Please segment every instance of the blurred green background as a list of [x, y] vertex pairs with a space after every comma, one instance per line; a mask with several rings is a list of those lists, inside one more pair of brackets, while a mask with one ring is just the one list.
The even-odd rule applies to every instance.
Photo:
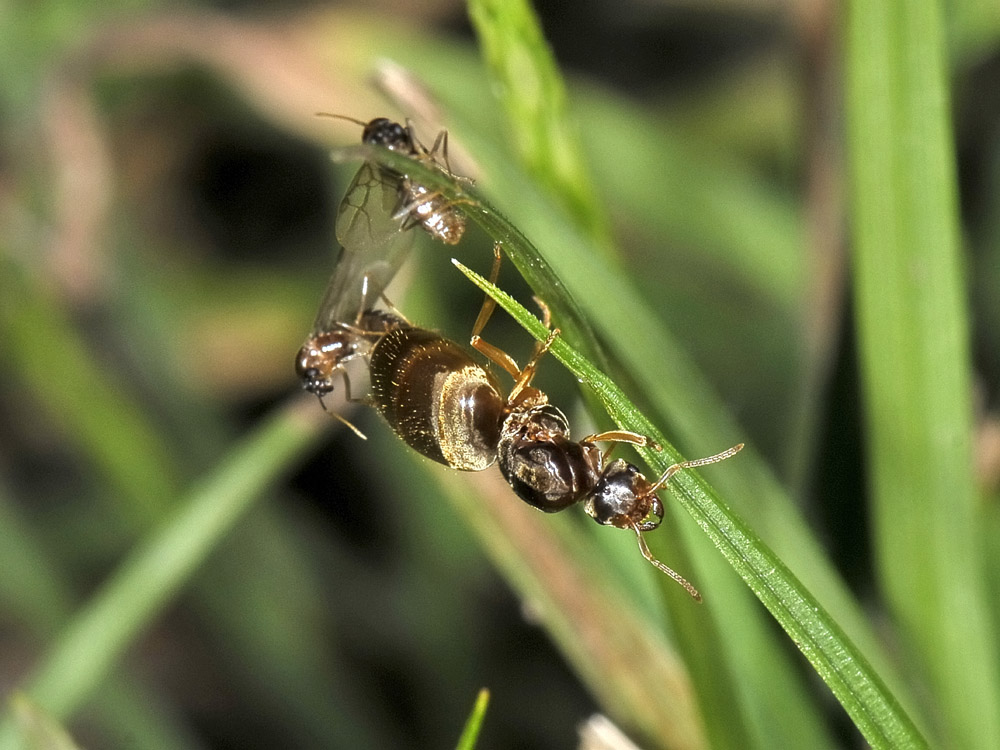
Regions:
[[[936, 704], [934, 669], [884, 585], [892, 578], [873, 538], [870, 458], [850, 266], [845, 39], [849, 10], [827, 2], [535, 2], [542, 27], [567, 81], [569, 111], [586, 167], [584, 198], [561, 215], [543, 180], [518, 162], [518, 127], [510, 124], [461, 2], [271, 5], [252, 3], [13, 3], [0, 9], [6, 39], [0, 50], [0, 688], [37, 696], [20, 717], [39, 747], [61, 746], [44, 713], [62, 721], [81, 746], [114, 748], [453, 747], [480, 686], [493, 693], [479, 748], [576, 748], [578, 725], [595, 712], [609, 713], [644, 747], [798, 746], [862, 747], [862, 737], [795, 649], [753, 601], [757, 625], [746, 624], [721, 589], [703, 591], [712, 622], [745, 627], [746, 642], [721, 635], [727, 649], [781, 654], [780, 665], [734, 666], [711, 713], [697, 659], [685, 668], [685, 615], [667, 616], [669, 607], [693, 607], [642, 562], [629, 535], [594, 527], [578, 508], [554, 518], [524, 513], [495, 471], [463, 477], [416, 457], [367, 409], [335, 403], [370, 439], [361, 442], [299, 393], [292, 360], [309, 328], [335, 258], [335, 210], [357, 164], [331, 164], [329, 148], [357, 142], [357, 127], [313, 114], [414, 117], [422, 141], [448, 127], [453, 168], [476, 182], [560, 270], [589, 249], [561, 230], [569, 220], [604, 250], [649, 317], [616, 334], [598, 327], [615, 379], [691, 458], [747, 441], [797, 508], [886, 655], [892, 688], [934, 745], [965, 748], [977, 731]], [[982, 631], [998, 626], [997, 486], [1000, 482], [1000, 190], [1000, 13], [989, 0], [945, 3], [939, 30], [947, 45], [972, 370], [976, 569], [985, 592]], [[448, 262], [451, 256], [486, 274], [493, 240], [475, 228], [454, 251], [423, 236], [391, 299], [412, 319], [465, 342], [482, 296]], [[672, 332], [699, 381], [661, 396], [686, 408], [689, 422], [666, 414], [649, 389], [660, 373], [638, 370], [620, 355], [655, 325]], [[537, 381], [569, 415], [578, 436], [605, 424], [585, 411], [571, 376], [551, 359]], [[731, 502], [796, 571], [795, 543], [756, 511], [760, 484], [749, 478]], [[133, 588], [98, 613], [87, 608], [156, 538], [165, 542], [150, 567], [132, 569]], [[686, 556], [665, 543], [656, 554], [696, 584], [711, 580], [712, 550]], [[523, 362], [532, 342], [501, 312], [485, 334]], [[704, 393], [736, 425], [695, 444]], [[767, 684], [810, 707], [794, 717], [768, 707]], [[499, 284], [530, 305], [530, 292], [508, 263]], [[496, 532], [478, 507], [518, 506]], [[215, 516], [183, 515], [202, 496], [218, 497]], [[598, 655], [605, 643], [626, 676], [609, 677]], [[739, 457], [709, 470], [712, 480], [741, 470]], [[551, 599], [531, 591], [533, 575], [549, 579]], [[560, 549], [534, 528], [580, 542]], [[568, 577], [555, 583], [542, 552]], [[611, 644], [617, 630], [646, 640]], [[578, 298], [593, 299], [584, 283], [568, 284]]]

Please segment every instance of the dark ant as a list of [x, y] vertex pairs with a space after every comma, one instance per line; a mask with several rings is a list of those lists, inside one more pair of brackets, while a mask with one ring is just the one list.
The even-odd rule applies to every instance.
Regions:
[[[641, 533], [660, 526], [665, 508], [656, 494], [677, 471], [722, 461], [742, 449], [742, 444], [710, 457], [674, 464], [652, 483], [634, 466], [620, 458], [607, 464], [608, 452], [601, 452], [598, 441], [656, 447], [646, 436], [618, 429], [572, 441], [567, 417], [538, 389], [531, 385], [538, 363], [560, 332], [554, 328], [544, 343], [537, 344], [532, 357], [523, 369], [507, 354], [479, 337], [496, 304], [487, 296], [474, 325], [471, 346], [511, 375], [515, 383], [505, 398], [493, 373], [476, 362], [463, 347], [435, 332], [416, 327], [395, 313], [367, 311], [359, 315], [356, 325], [342, 324], [329, 334], [332, 345], [324, 351], [301, 351], [298, 369], [307, 389], [320, 395], [333, 389], [333, 377], [349, 359], [363, 355], [368, 359], [372, 393], [365, 400], [379, 412], [398, 436], [422, 455], [459, 471], [482, 471], [498, 461], [503, 476], [521, 500], [545, 512], [557, 512], [582, 501], [586, 512], [599, 524], [634, 530], [642, 556], [700, 600], [700, 595], [690, 583], [651, 554]], [[495, 281], [501, 262], [498, 244], [491, 278]], [[546, 328], [550, 323], [547, 307], [542, 306]]]

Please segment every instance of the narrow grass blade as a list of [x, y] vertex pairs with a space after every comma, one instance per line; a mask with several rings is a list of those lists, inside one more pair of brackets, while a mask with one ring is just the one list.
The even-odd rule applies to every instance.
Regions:
[[[790, 636], [847, 711], [867, 740], [876, 748], [926, 747], [926, 742], [879, 677], [837, 624], [774, 554], [720, 499], [710, 487], [693, 472], [681, 472], [671, 487], [678, 499], [731, 565]], [[614, 383], [562, 340], [557, 339], [550, 351], [598, 395], [620, 427], [652, 437], [664, 447], [663, 453], [641, 450], [645, 460], [659, 473], [681, 458], [660, 433], [627, 399]], [[540, 322], [516, 301], [475, 273], [456, 262], [462, 272], [488, 294], [538, 340], [544, 340], [547, 332]]]
[[[176, 515], [140, 546], [74, 620], [44, 661], [26, 683], [26, 693], [56, 719], [63, 719], [92, 694], [122, 652], [184, 582], [213, 547], [262, 493], [269, 483], [330, 423], [310, 400], [294, 402], [278, 412], [233, 451], [231, 455], [201, 487], [195, 489]], [[0, 734], [0, 747], [10, 747], [10, 734]]]
[[1000, 683], [996, 634], [987, 608], [981, 559], [977, 557], [978, 497], [972, 463], [972, 374], [958, 218], [955, 163], [941, 4], [935, 0], [918, 0], [904, 4], [854, 0], [847, 7], [847, 113], [857, 320], [869, 436], [868, 444], [877, 558], [885, 591], [899, 621], [910, 668], [929, 693], [939, 719], [942, 745], [969, 748], [1000, 747]]
[[468, 4], [470, 18], [477, 33], [479, 44], [506, 112], [512, 140], [527, 169], [538, 183], [547, 187], [567, 205], [576, 222], [596, 237], [606, 241], [611, 237], [605, 213], [594, 192], [578, 134], [570, 117], [566, 88], [551, 50], [546, 42], [536, 14], [528, 0], [470, 0]]
[[113, 510], [141, 528], [174, 496], [176, 489], [172, 467], [176, 466], [175, 458], [136, 403], [128, 397], [126, 390], [110, 382], [86, 346], [77, 328], [54, 295], [48, 292], [21, 267], [5, 258], [0, 264], [0, 357], [8, 370], [52, 417], [53, 422], [63, 425], [82, 451], [103, 474], [113, 491], [106, 493], [108, 500], [117, 502]]
[[477, 741], [481, 730], [489, 702], [490, 694], [488, 689], [484, 688], [479, 691], [471, 712], [456, 746], [456, 750], [474, 750]]

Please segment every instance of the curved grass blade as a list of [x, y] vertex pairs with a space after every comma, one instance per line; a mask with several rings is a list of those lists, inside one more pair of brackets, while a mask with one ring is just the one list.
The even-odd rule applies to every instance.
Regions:
[[[682, 351], [641, 302], [641, 296], [593, 251], [593, 243], [569, 222], [556, 219], [547, 223], [533, 221], [533, 227], [563, 259], [560, 266], [614, 345], [619, 355], [663, 414], [670, 414], [674, 425], [691, 445], [701, 445], [706, 454], [717, 450], [726, 435], [738, 434], [735, 426]], [[742, 489], [743, 494], [754, 492], [754, 503], [768, 533], [789, 555], [794, 551], [797, 566], [819, 589], [865, 652], [873, 656], [899, 696], [908, 697], [880, 649], [868, 623], [771, 474], [760, 461], [744, 452], [745, 471], [736, 477], [724, 476], [722, 482]], [[556, 310], [560, 298], [550, 296], [566, 289], [558, 279], [545, 278], [552, 271], [520, 231], [470, 190], [462, 190], [442, 177], [425, 171], [418, 177], [459, 205], [495, 239], [503, 241], [507, 252], [526, 276], [536, 291]], [[393, 153], [377, 154], [374, 149], [358, 147], [334, 151], [334, 159], [382, 159], [399, 170], [410, 168]], [[548, 217], [559, 213], [531, 184], [516, 182], [525, 199]], [[509, 165], [501, 160], [492, 160], [493, 177], [503, 179], [505, 189], [515, 189]], [[557, 317], [566, 342], [572, 343], [590, 360], [585, 341], [577, 341]], [[786, 705], [797, 704], [801, 712], [811, 710], [800, 696], [785, 695]], [[758, 692], [761, 685], [749, 678], [746, 688]], [[717, 444], [704, 445], [714, 434]], [[635, 320], [644, 320], [644, 325], [636, 327]], [[740, 610], [752, 619], [753, 612]], [[570, 310], [578, 309], [571, 299]], [[724, 651], [721, 643], [715, 651]]]
[[604, 209], [596, 199], [592, 181], [587, 171], [580, 139], [569, 115], [568, 99], [563, 79], [541, 29], [537, 16], [527, 0], [469, 0], [468, 9], [481, 49], [506, 112], [515, 148], [535, 181], [546, 186], [566, 203], [575, 222], [604, 242], [611, 237]]
[[502, 242], [506, 252], [509, 247], [517, 247], [520, 252], [508, 254], [517, 269], [538, 295], [549, 302], [554, 318], [567, 337], [587, 353], [589, 358], [602, 364], [605, 359], [601, 347], [582, 310], [542, 256], [526, 237], [510, 222], [506, 220], [471, 187], [459, 184], [440, 170], [432, 169], [405, 155], [382, 148], [362, 144], [333, 150], [331, 154], [334, 161], [373, 160], [387, 167], [408, 175], [411, 179], [433, 191], [437, 191], [459, 206], [493, 238]]
[[[868, 742], [878, 748], [927, 747], [926, 741], [861, 653], [844, 634], [839, 626], [773, 552], [728, 508], [708, 485], [693, 472], [682, 472], [671, 486], [681, 504], [692, 516], [717, 548], [789, 635], [844, 707]], [[628, 400], [612, 381], [560, 337], [553, 344], [550, 351], [599, 396], [611, 416], [620, 427], [649, 436], [662, 445], [662, 453], [644, 449], [639, 451], [654, 471], [661, 472], [681, 458], [661, 434]], [[512, 298], [477, 274], [455, 261], [460, 270], [513, 317], [537, 340], [544, 340], [547, 332], [542, 323]]]

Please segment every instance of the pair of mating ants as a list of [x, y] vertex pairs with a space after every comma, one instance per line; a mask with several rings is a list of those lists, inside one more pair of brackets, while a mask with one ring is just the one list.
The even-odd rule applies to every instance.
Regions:
[[[517, 497], [543, 512], [558, 512], [579, 502], [597, 523], [635, 531], [642, 556], [700, 600], [700, 594], [687, 580], [651, 555], [642, 533], [659, 527], [665, 509], [657, 494], [678, 471], [723, 461], [742, 449], [742, 443], [713, 456], [674, 464], [652, 483], [633, 465], [622, 459], [608, 461], [612, 447], [602, 452], [596, 443], [605, 442], [660, 448], [645, 436], [625, 430], [608, 431], [572, 441], [567, 417], [532, 383], [538, 363], [560, 333], [553, 328], [523, 369], [505, 352], [483, 340], [480, 335], [496, 306], [487, 296], [474, 323], [470, 345], [511, 376], [514, 384], [506, 396], [493, 373], [474, 360], [466, 349], [435, 332], [413, 325], [397, 312], [371, 309], [368, 300], [383, 296], [388, 272], [375, 279], [366, 271], [358, 281], [357, 251], [373, 251], [366, 257], [370, 269], [375, 258], [390, 252], [371, 242], [372, 247], [348, 247], [348, 243], [331, 280], [331, 288], [341, 289], [345, 280], [360, 284], [361, 299], [350, 322], [343, 322], [343, 305], [337, 294], [327, 294], [313, 333], [300, 350], [295, 367], [305, 389], [321, 398], [333, 391], [335, 377], [341, 376], [350, 399], [350, 385], [344, 365], [359, 356], [367, 361], [371, 383], [370, 394], [363, 400], [381, 414], [395, 434], [422, 455], [459, 471], [481, 471], [496, 463]], [[399, 233], [419, 225], [440, 241], [456, 244], [465, 228], [464, 217], [446, 198], [397, 173], [366, 161], [345, 197], [353, 221], [361, 213], [371, 220], [376, 184], [395, 191], [395, 206], [388, 206]], [[442, 130], [430, 151], [417, 142], [411, 129], [381, 117], [368, 123], [332, 114], [364, 126], [363, 142], [388, 147], [429, 163], [455, 178], [447, 163], [447, 132]], [[497, 242], [491, 280], [495, 283], [501, 263], [501, 247]], [[546, 327], [551, 328], [547, 306], [540, 302]], [[445, 161], [443, 165], [435, 159], [440, 147]], [[366, 187], [359, 201], [359, 184]], [[326, 307], [338, 309], [334, 316]]]

